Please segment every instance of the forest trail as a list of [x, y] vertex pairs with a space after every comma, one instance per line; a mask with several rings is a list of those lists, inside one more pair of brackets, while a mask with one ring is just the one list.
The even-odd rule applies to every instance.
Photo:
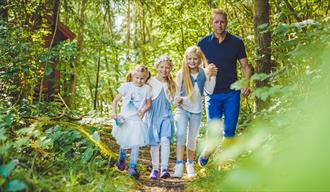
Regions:
[[[150, 147], [141, 147], [139, 153], [138, 166], [137, 168], [140, 174], [140, 178], [136, 180], [138, 185], [137, 191], [146, 192], [161, 192], [182, 191], [185, 189], [185, 185], [191, 180], [184, 174], [184, 177], [180, 179], [171, 177], [166, 179], [162, 179], [160, 178], [156, 180], [152, 180], [149, 178], [152, 168], [151, 158], [150, 153]], [[113, 139], [109, 133], [101, 137], [102, 142], [106, 143], [112, 151], [119, 151], [119, 147], [116, 143], [114, 137]], [[175, 153], [176, 149], [174, 144], [171, 145], [169, 164], [169, 170], [170, 174], [174, 174], [174, 168], [176, 159], [176, 155]], [[127, 163], [129, 160], [130, 150], [127, 155]], [[126, 171], [122, 173], [127, 175], [127, 167]]]

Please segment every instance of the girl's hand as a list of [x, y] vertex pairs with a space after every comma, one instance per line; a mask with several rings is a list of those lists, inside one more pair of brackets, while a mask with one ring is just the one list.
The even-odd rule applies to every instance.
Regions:
[[111, 115], [112, 120], [113, 119], [117, 118], [117, 115], [115, 113]]
[[205, 69], [206, 73], [209, 77], [214, 76], [216, 76], [217, 72], [218, 72], [218, 68], [212, 63], [210, 63]]
[[142, 120], [144, 116], [144, 112], [143, 111], [139, 111], [138, 114], [138, 115]]
[[175, 105], [179, 106], [180, 105], [183, 103], [183, 98], [182, 97], [179, 97], [175, 98]]

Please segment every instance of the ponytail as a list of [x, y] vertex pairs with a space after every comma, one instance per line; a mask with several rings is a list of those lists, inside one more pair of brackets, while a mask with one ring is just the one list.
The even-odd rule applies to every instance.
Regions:
[[131, 73], [130, 71], [126, 77], [126, 81], [128, 82], [132, 82], [132, 72]]

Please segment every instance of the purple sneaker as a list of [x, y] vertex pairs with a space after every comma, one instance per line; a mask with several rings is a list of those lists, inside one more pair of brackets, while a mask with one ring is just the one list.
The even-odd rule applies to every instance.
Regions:
[[126, 166], [125, 160], [119, 160], [116, 164], [117, 168], [121, 171], [125, 170]]
[[167, 169], [163, 169], [161, 173], [161, 176], [160, 177], [164, 179], [168, 178], [169, 176], [170, 178], [170, 174]]
[[139, 178], [139, 172], [135, 169], [137, 168], [132, 168], [131, 166], [128, 171], [128, 175], [135, 177], [135, 178]]
[[152, 170], [152, 171], [150, 175], [150, 179], [156, 180], [158, 177], [158, 170]]

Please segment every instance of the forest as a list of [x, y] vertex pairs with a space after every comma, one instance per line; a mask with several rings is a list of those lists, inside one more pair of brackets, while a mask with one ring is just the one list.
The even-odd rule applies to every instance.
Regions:
[[[330, 191], [330, 155], [328, 150], [330, 130], [330, 75], [330, 0], [161, 0], [157, 1], [143, 0], [0, 0], [0, 191], [215, 191]], [[139, 180], [128, 176], [126, 171], [120, 172], [115, 167], [118, 157], [118, 146], [111, 134], [113, 121], [110, 114], [113, 100], [117, 93], [117, 88], [126, 81], [126, 75], [138, 63], [148, 67], [153, 77], [157, 73], [153, 62], [162, 55], [169, 55], [174, 62], [173, 77], [179, 71], [185, 49], [194, 45], [204, 36], [213, 32], [210, 23], [211, 11], [215, 8], [224, 9], [228, 15], [227, 31], [241, 38], [245, 45], [249, 65], [253, 73], [250, 79], [243, 78], [241, 67], [237, 63], [238, 79], [230, 88], [238, 90], [248, 84], [251, 90], [250, 96], [242, 98], [237, 130], [237, 142], [228, 148], [222, 148], [218, 138], [213, 139], [217, 148], [206, 167], [196, 167], [197, 176], [193, 178], [149, 180], [151, 161], [149, 146], [141, 149], [137, 166], [141, 174]], [[197, 154], [201, 152], [208, 127], [204, 111], [197, 143]], [[170, 149], [170, 172], [174, 166], [176, 158], [175, 140]]]

